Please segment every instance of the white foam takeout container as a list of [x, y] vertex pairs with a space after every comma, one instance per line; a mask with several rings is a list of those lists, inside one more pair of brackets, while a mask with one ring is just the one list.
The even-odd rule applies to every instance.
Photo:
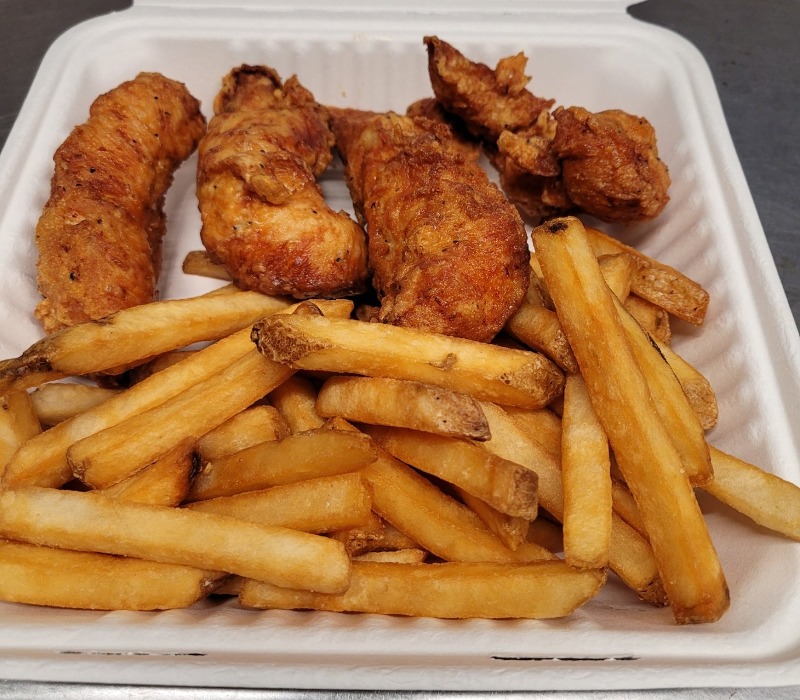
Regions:
[[[15, 356], [42, 334], [31, 313], [37, 301], [33, 229], [49, 191], [53, 152], [99, 94], [147, 69], [185, 82], [208, 114], [222, 75], [241, 62], [272, 64], [285, 78], [295, 72], [323, 104], [401, 111], [413, 100], [430, 94], [422, 36], [436, 33], [473, 58], [493, 65], [499, 57], [525, 51], [534, 93], [597, 110], [616, 107], [648, 117], [657, 129], [660, 151], [673, 176], [670, 204], [656, 222], [609, 230], [702, 283], [713, 300], [703, 329], [675, 324], [675, 348], [707, 375], [718, 392], [720, 420], [709, 442], [800, 484], [798, 401], [800, 341], [727, 129], [712, 79], [702, 56], [681, 37], [628, 17], [624, 0], [589, 0], [566, 2], [467, 2], [412, 0], [399, 9], [363, 0], [305, 2], [305, 12], [286, 2], [149, 1], [76, 27], [56, 42], [45, 59], [0, 159], [0, 356]], [[240, 610], [234, 603], [205, 602], [191, 609], [157, 613], [83, 612], [0, 604], [0, 676], [4, 679], [287, 688], [516, 690], [774, 685], [800, 684], [800, 545], [766, 533], [724, 507], [702, 499], [733, 596], [729, 613], [717, 624], [678, 627], [669, 611], [650, 608], [614, 582], [570, 618], [551, 621], [446, 621], [352, 614]], [[217, 283], [183, 275], [179, 265], [186, 251], [200, 247], [193, 158], [180, 169], [168, 197], [169, 224], [161, 296], [180, 297], [202, 292]], [[324, 188], [335, 207], [351, 208], [340, 172], [325, 176]]]

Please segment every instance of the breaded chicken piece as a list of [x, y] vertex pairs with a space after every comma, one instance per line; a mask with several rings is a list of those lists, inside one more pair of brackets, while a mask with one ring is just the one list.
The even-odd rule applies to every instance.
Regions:
[[346, 177], [358, 216], [367, 227], [374, 286], [381, 303], [374, 320], [482, 341], [490, 341], [520, 305], [529, 282], [529, 253], [526, 230], [517, 212], [474, 160], [463, 156], [449, 144], [450, 132], [433, 121], [390, 114], [366, 114], [353, 110], [339, 110], [332, 113], [337, 146], [346, 164]]
[[661, 212], [669, 200], [670, 177], [666, 165], [659, 159], [654, 128], [645, 118], [632, 115], [620, 110], [614, 110], [592, 113], [580, 107], [557, 108], [553, 114], [557, 124], [553, 147], [561, 161], [562, 179], [570, 200], [579, 208], [605, 221], [630, 221], [652, 219]]
[[162, 238], [165, 232], [164, 196], [177, 166], [193, 152], [206, 125], [198, 102], [182, 84], [156, 73], [144, 73], [98, 97], [91, 106], [88, 122], [76, 127], [54, 154], [55, 170], [51, 183], [51, 193], [36, 228], [38, 286], [43, 298], [35, 313], [46, 332], [100, 318], [125, 308], [154, 300], [161, 263]]
[[451, 144], [462, 152], [465, 158], [477, 159], [480, 155], [482, 149], [481, 140], [470, 133], [463, 122], [456, 116], [446, 111], [436, 99], [432, 97], [420, 99], [409, 105], [406, 111], [406, 116], [413, 117], [421, 117], [445, 126], [449, 129], [452, 136]]
[[428, 50], [428, 70], [434, 94], [445, 110], [459, 117], [472, 133], [494, 143], [503, 131], [517, 131], [528, 127], [535, 123], [540, 112], [547, 110], [554, 104], [553, 100], [537, 97], [526, 88], [530, 78], [524, 73], [528, 59], [521, 53], [501, 59], [494, 70], [484, 64], [471, 61], [451, 45], [435, 36], [429, 36], [422, 39]]
[[328, 207], [316, 179], [331, 162], [333, 141], [325, 108], [293, 77], [282, 83], [276, 71], [264, 66], [241, 66], [228, 73], [214, 104], [215, 114], [199, 147], [197, 187], [204, 245], [221, 263], [238, 286], [267, 293], [291, 295], [298, 298], [344, 296], [360, 292], [366, 287], [368, 274], [367, 248], [364, 230], [344, 212], [334, 212]]

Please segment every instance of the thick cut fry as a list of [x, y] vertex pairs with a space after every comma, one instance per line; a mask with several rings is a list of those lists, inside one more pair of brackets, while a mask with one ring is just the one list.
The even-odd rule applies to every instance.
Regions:
[[386, 550], [365, 552], [355, 557], [354, 561], [364, 561], [407, 564], [422, 563], [426, 560], [427, 554], [424, 550], [409, 548], [410, 549], [392, 550]]
[[375, 459], [375, 450], [368, 438], [363, 434], [324, 429], [319, 429], [291, 435], [283, 440], [264, 442], [205, 465], [196, 478], [188, 497], [189, 501], [203, 500], [292, 483], [308, 479], [358, 471]]
[[112, 486], [102, 490], [102, 494], [109, 497], [132, 502], [175, 507], [179, 506], [187, 496], [193, 474], [197, 466], [194, 451], [194, 440], [188, 439], [179, 443], [146, 468]]
[[225, 269], [223, 265], [216, 260], [211, 254], [206, 251], [196, 250], [187, 253], [182, 264], [182, 271], [186, 274], [194, 275], [227, 281], [230, 281], [231, 277]]
[[319, 392], [316, 407], [319, 414], [326, 417], [339, 416], [352, 421], [371, 424], [401, 427], [447, 436], [460, 437], [482, 441], [490, 438], [488, 425], [478, 402], [470, 396], [419, 382], [384, 378], [335, 376], [325, 382]]
[[511, 516], [501, 512], [462, 489], [457, 489], [459, 498], [479, 517], [486, 527], [500, 539], [506, 547], [515, 551], [527, 538], [530, 521], [524, 518]]
[[348, 553], [352, 557], [381, 548], [385, 535], [385, 529], [384, 522], [373, 512], [367, 522], [363, 525], [334, 532], [331, 537], [342, 543]]
[[292, 374], [293, 370], [270, 361], [254, 349], [227, 368], [146, 412], [131, 417], [121, 423], [78, 441], [69, 448], [67, 456], [75, 476], [94, 488], [104, 488], [121, 480], [150, 464], [176, 443], [186, 438], [198, 439], [210, 430], [220, 425], [261, 398]]
[[290, 430], [283, 418], [273, 406], [257, 405], [244, 410], [204, 435], [197, 442], [197, 450], [203, 462], [211, 462], [257, 444], [272, 440], [280, 440], [290, 435]]
[[226, 574], [194, 568], [102, 554], [71, 551], [14, 542], [0, 542], [0, 600], [11, 602], [65, 608], [100, 610], [156, 610], [188, 607], [212, 592]]
[[185, 299], [155, 302], [125, 309], [103, 319], [84, 323], [61, 330], [35, 343], [18, 358], [0, 362], [0, 393], [16, 388], [29, 388], [38, 384], [43, 373], [54, 378], [89, 374], [132, 363], [200, 341], [217, 340], [248, 326], [261, 317], [287, 308], [291, 304], [287, 300], [254, 292], [238, 292], [230, 295], [201, 296]]
[[191, 503], [186, 507], [205, 512], [211, 512], [253, 522], [293, 529], [317, 534], [362, 526], [368, 522], [371, 514], [371, 496], [365, 485], [363, 478], [357, 473], [352, 473], [306, 480], [262, 490]]
[[562, 444], [562, 463], [564, 498], [563, 532], [565, 561], [571, 565], [580, 568], [602, 568], [607, 566], [612, 524], [612, 497], [608, 440], [592, 407], [584, 381], [580, 375], [570, 375], [565, 387]]
[[560, 462], [561, 454], [561, 441], [562, 429], [560, 416], [549, 409], [539, 409], [529, 410], [506, 406], [502, 408], [504, 414], [512, 419], [540, 445]]
[[606, 283], [617, 298], [624, 302], [628, 297], [630, 293], [631, 282], [636, 263], [633, 257], [626, 253], [617, 253], [598, 256], [598, 263]]
[[669, 346], [659, 341], [655, 341], [659, 349], [677, 377], [689, 402], [698, 416], [704, 430], [709, 430], [716, 425], [718, 418], [718, 407], [715, 393], [710, 383], [698, 370], [672, 350]]
[[41, 433], [41, 426], [32, 401], [29, 394], [24, 391], [15, 392], [0, 397], [0, 474], [4, 470], [9, 462], [20, 446], [35, 436]]
[[118, 394], [118, 390], [108, 389], [93, 385], [70, 383], [55, 382], [42, 385], [30, 394], [34, 409], [41, 423], [46, 426], [53, 426], [94, 407]]
[[148, 377], [169, 367], [191, 356], [197, 350], [189, 350], [183, 349], [163, 353], [144, 363], [136, 366], [127, 371], [126, 378], [131, 385], [142, 381]]
[[317, 392], [311, 381], [305, 378], [295, 375], [273, 390], [268, 397], [270, 402], [280, 413], [292, 432], [301, 432], [321, 427], [326, 420], [316, 411]]
[[563, 530], [561, 524], [544, 517], [538, 517], [535, 521], [531, 522], [528, 529], [527, 540], [537, 544], [553, 552], [563, 552]]
[[624, 252], [630, 254], [636, 262], [636, 269], [631, 280], [631, 291], [637, 295], [654, 303], [675, 316], [695, 325], [702, 325], [708, 308], [709, 296], [706, 290], [700, 285], [671, 267], [660, 262], [596, 229], [587, 227], [586, 232], [591, 246], [596, 256]]
[[342, 592], [349, 584], [349, 559], [340, 544], [324, 537], [287, 529], [253, 524], [224, 516], [181, 509], [124, 502], [97, 494], [30, 487], [0, 492], [0, 534], [8, 538], [36, 544], [80, 551], [92, 551], [227, 572], [270, 582], [276, 585], [328, 592]]
[[450, 618], [554, 618], [568, 615], [595, 595], [606, 581], [603, 571], [576, 570], [559, 561], [521, 565], [512, 565], [477, 563], [409, 564], [367, 562], [354, 562], [352, 584], [344, 594], [337, 596], [312, 595], [249, 581], [245, 582], [239, 598], [241, 605], [254, 608], [309, 609]]
[[637, 505], [630, 491], [624, 483], [616, 478], [612, 478], [612, 499], [614, 512], [618, 514], [622, 519], [646, 538], [648, 536]]
[[261, 351], [272, 360], [300, 369], [318, 370], [419, 381], [468, 394], [480, 399], [527, 407], [542, 407], [563, 391], [563, 376], [555, 365], [542, 355], [532, 352], [515, 350], [473, 341], [429, 333], [409, 328], [347, 320], [293, 316], [279, 319], [265, 318], [253, 327], [253, 337]]
[[718, 619], [729, 607], [729, 595], [724, 576], [701, 512], [683, 468], [681, 459], [663, 423], [629, 343], [615, 306], [614, 299], [603, 278], [581, 223], [574, 217], [551, 220], [534, 230], [534, 243], [547, 285], [563, 327], [581, 369], [595, 410], [606, 433], [620, 467], [640, 509], [672, 610], [678, 623], [710, 622]]
[[714, 469], [714, 478], [702, 486], [704, 490], [760, 525], [795, 540], [800, 540], [800, 487], [744, 461], [723, 452], [715, 447], [711, 447], [711, 457]]
[[648, 333], [655, 340], [666, 345], [670, 345], [672, 337], [669, 314], [662, 308], [636, 295], [629, 295], [625, 300], [624, 305], [626, 309]]
[[461, 488], [484, 501], [501, 512], [533, 521], [537, 512], [537, 474], [528, 468], [497, 456], [468, 441], [400, 428], [390, 428], [382, 426], [368, 426], [363, 429], [381, 447], [398, 459]]

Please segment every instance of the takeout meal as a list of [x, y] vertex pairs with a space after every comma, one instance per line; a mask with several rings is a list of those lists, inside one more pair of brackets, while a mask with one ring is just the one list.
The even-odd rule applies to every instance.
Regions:
[[[18, 357], [0, 361], [0, 601], [100, 610], [158, 610], [190, 606], [213, 595], [251, 609], [303, 609], [454, 618], [553, 618], [571, 614], [615, 579], [646, 605], [669, 606], [677, 623], [715, 622], [728, 610], [730, 596], [724, 570], [694, 491], [699, 488], [777, 534], [800, 541], [800, 487], [709, 445], [706, 434], [718, 421], [717, 399], [706, 377], [672, 349], [672, 318], [702, 326], [710, 299], [702, 284], [574, 216], [580, 210], [614, 222], [656, 216], [666, 203], [669, 179], [647, 122], [619, 111], [592, 115], [580, 108], [559, 108], [527, 91], [523, 54], [501, 60], [496, 70], [472, 62], [437, 37], [427, 37], [434, 97], [416, 102], [405, 115], [321, 106], [294, 76], [283, 83], [271, 67], [241, 66], [226, 76], [205, 136], [175, 110], [185, 157], [199, 140], [197, 191], [207, 249], [187, 255], [183, 270], [231, 282], [201, 296], [113, 306], [100, 317], [64, 319]], [[136, 235], [148, 235], [162, 190], [177, 156], [116, 171], [150, 214]], [[329, 209], [315, 180], [329, 162], [335, 136], [358, 221]], [[91, 246], [121, 203], [98, 196], [93, 205], [104, 209], [77, 244]], [[53, 242], [74, 209], [53, 210], [51, 199], [44, 213]], [[499, 170], [505, 197], [478, 163], [482, 150]], [[95, 268], [95, 285], [119, 283], [118, 269]], [[107, 163], [87, 144], [79, 157], [98, 169]], [[529, 235], [514, 205], [541, 219]], [[98, 374], [116, 375], [115, 386], [95, 385]], [[69, 307], [71, 287], [61, 285], [61, 304]], [[145, 74], [148, 82], [176, 87], [167, 79]], [[361, 295], [371, 276], [376, 296]]]

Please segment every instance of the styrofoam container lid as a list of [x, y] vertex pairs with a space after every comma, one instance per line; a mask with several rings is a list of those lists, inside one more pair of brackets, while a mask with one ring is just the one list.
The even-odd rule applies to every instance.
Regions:
[[[636, 21], [625, 13], [626, 2], [612, 0], [467, 2], [407, 1], [404, 6], [352, 0], [337, 3], [235, 2], [145, 0], [130, 9], [82, 24], [62, 36], [47, 54], [0, 159], [0, 354], [13, 357], [42, 335], [32, 313], [37, 300], [33, 230], [49, 192], [53, 153], [75, 124], [85, 121], [93, 98], [142, 71], [158, 71], [183, 82], [202, 101], [207, 117], [222, 76], [240, 62], [270, 64], [286, 78], [293, 73], [325, 104], [399, 111], [430, 92], [422, 36], [436, 33], [475, 60], [494, 65], [499, 58], [524, 50], [534, 93], [596, 111], [616, 107], [648, 118], [656, 128], [660, 152], [673, 178], [670, 204], [656, 221], [607, 230], [700, 282], [712, 295], [708, 317], [702, 329], [675, 322], [674, 348], [707, 375], [717, 392], [721, 417], [708, 442], [800, 484], [798, 449], [800, 433], [800, 340], [727, 129], [710, 72], [698, 51], [679, 35]], [[192, 608], [158, 613], [95, 613], [0, 604], [0, 675], [3, 679], [290, 688], [522, 690], [800, 684], [800, 545], [769, 534], [710, 499], [701, 499], [732, 593], [731, 611], [717, 624], [677, 627], [668, 609], [652, 609], [615, 582], [570, 618], [546, 621], [449, 621], [354, 614], [240, 610], [231, 602], [207, 601]], [[192, 158], [181, 167], [167, 198], [168, 230], [161, 287], [163, 298], [193, 295], [216, 283], [182, 274], [180, 265], [186, 251], [201, 248]], [[334, 208], [352, 208], [339, 170], [324, 177], [323, 186]]]

